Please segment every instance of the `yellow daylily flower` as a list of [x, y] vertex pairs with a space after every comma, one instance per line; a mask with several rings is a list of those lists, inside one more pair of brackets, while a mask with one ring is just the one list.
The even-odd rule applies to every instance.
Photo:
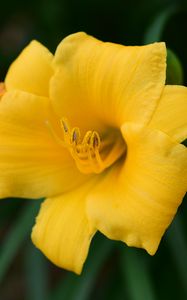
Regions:
[[165, 86], [166, 58], [165, 43], [156, 43], [144, 46], [124, 46], [111, 43], [104, 43], [84, 33], [76, 33], [65, 38], [58, 47], [54, 57], [40, 44], [34, 41], [25, 49], [10, 68], [5, 79], [6, 92], [2, 96], [0, 106], [0, 198], [7, 197], [48, 198], [43, 203], [32, 232], [32, 241], [51, 261], [57, 265], [80, 274], [87, 255], [91, 239], [98, 230], [111, 239], [123, 241], [128, 245], [143, 248], [152, 255], [156, 252], [162, 236], [172, 220], [187, 189], [187, 148], [179, 143], [187, 137], [187, 88], [180, 86]]

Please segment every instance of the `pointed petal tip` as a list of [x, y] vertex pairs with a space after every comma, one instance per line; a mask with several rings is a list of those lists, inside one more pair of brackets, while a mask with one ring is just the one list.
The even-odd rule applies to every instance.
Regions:
[[149, 240], [143, 242], [142, 244], [142, 248], [146, 250], [145, 251], [151, 256], [154, 256], [156, 253], [158, 249], [160, 242], [160, 237], [158, 241], [158, 239], [156, 240], [151, 241]]
[[70, 41], [77, 41], [77, 39], [82, 39], [80, 40], [84, 39], [89, 36], [86, 32], [81, 31], [79, 32], [73, 33], [64, 38], [63, 41], [67, 40]]
[[81, 275], [84, 265], [85, 261], [81, 262], [79, 265], [77, 264], [73, 266], [64, 265], [64, 263], [62, 264], [60, 260], [56, 260], [49, 255], [48, 256], [48, 251], [45, 251], [42, 246], [41, 244], [41, 240], [40, 242], [37, 237], [38, 237], [36, 230], [36, 225], [33, 226], [31, 234], [31, 239], [33, 244], [38, 250], [42, 252], [45, 257], [53, 264], [59, 268], [66, 269], [64, 270], [70, 271], [76, 274], [77, 275]]
[[[149, 255], [154, 256], [156, 253], [158, 249], [160, 242], [161, 238], [156, 237], [152, 239], [144, 237], [141, 237], [134, 233], [125, 233], [127, 234], [123, 237], [122, 242], [126, 244], [129, 247], [133, 247], [145, 250]], [[120, 237], [119, 239], [121, 240]]]
[[[147, 239], [147, 240], [140, 237], [134, 233], [127, 233], [126, 236], [123, 237], [122, 242], [126, 244], [129, 247], [133, 247], [145, 250], [149, 255], [154, 256], [156, 253], [160, 243], [160, 238], [156, 238], [153, 240]], [[112, 235], [111, 238], [112, 240]], [[120, 241], [120, 238], [119, 239]]]
[[58, 46], [56, 50], [55, 55], [53, 61], [53, 67], [56, 68], [57, 68], [65, 61], [70, 57], [72, 56], [74, 52], [77, 52], [74, 50], [77, 50], [79, 45], [80, 44], [90, 36], [85, 33], [86, 32], [78, 32], [69, 35], [62, 40]]
[[41, 250], [48, 259], [57, 266], [75, 273], [79, 275], [81, 272], [85, 261], [87, 257], [91, 241], [96, 231], [90, 224], [85, 213], [85, 195], [89, 192], [90, 184], [89, 182], [82, 187], [68, 193], [64, 193], [63, 195], [46, 199], [42, 205], [32, 231], [32, 240], [36, 247]]
[[39, 42], [33, 39], [21, 52], [17, 58], [13, 61], [9, 68], [5, 79], [5, 83], [8, 90], [12, 90], [17, 89], [31, 93], [41, 96], [48, 96], [49, 90], [49, 81], [53, 73], [52, 64], [52, 60], [53, 56], [51, 52], [44, 46]]

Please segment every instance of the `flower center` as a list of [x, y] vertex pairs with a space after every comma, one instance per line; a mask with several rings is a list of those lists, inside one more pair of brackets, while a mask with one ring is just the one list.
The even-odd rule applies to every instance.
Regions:
[[49, 123], [47, 124], [50, 129], [55, 137], [62, 146], [67, 148], [75, 162], [77, 167], [81, 172], [86, 174], [95, 173], [100, 173], [104, 170], [110, 166], [116, 161], [125, 153], [126, 149], [126, 145], [123, 139], [120, 134], [113, 130], [108, 134], [101, 140], [99, 135], [97, 131], [87, 131], [85, 135], [81, 138], [80, 128], [76, 127], [71, 128], [69, 124], [67, 119], [62, 118], [60, 122], [64, 137], [62, 141], [59, 137], [58, 137], [51, 127]]
[[6, 91], [5, 84], [2, 82], [0, 82], [0, 97], [3, 96], [3, 95]]

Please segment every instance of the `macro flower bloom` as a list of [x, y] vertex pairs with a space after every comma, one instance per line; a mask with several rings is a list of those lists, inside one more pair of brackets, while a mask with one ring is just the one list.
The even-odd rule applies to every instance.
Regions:
[[32, 232], [32, 239], [35, 245], [55, 264], [79, 274], [86, 258], [91, 239], [98, 230], [111, 239], [123, 241], [128, 245], [143, 248], [152, 255], [156, 252], [162, 236], [172, 220], [187, 190], [187, 148], [180, 143], [187, 137], [187, 88], [183, 86], [173, 86], [165, 85], [166, 64], [166, 51], [164, 43], [156, 43], [144, 46], [124, 46], [111, 43], [105, 43], [83, 33], [77, 33], [67, 37], [60, 43], [54, 56], [43, 46], [35, 41], [26, 47], [10, 68], [5, 79], [5, 85], [1, 85], [0, 122], [0, 197], [17, 197], [36, 198], [47, 197], [43, 203]]

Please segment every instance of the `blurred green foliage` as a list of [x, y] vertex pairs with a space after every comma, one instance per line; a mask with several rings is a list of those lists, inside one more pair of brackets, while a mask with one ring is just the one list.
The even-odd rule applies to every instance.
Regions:
[[[187, 299], [187, 208], [184, 201], [172, 225], [163, 239], [156, 255], [152, 258], [142, 250], [130, 248], [121, 243], [108, 240], [100, 234], [95, 237], [92, 243], [89, 255], [82, 275], [79, 277], [69, 272], [59, 269], [51, 264], [30, 242], [30, 233], [40, 202], [15, 199], [9, 199], [1, 201], [0, 210], [0, 300], [87, 300], [91, 299], [112, 300], [167, 300], [182, 300]], [[176, 0], [133, 0], [129, 1], [119, 0], [114, 1], [110, 0], [49, 0], [17, 1], [10, 0], [1, 3], [0, 34], [0, 80], [3, 80], [10, 63], [30, 40], [37, 39], [54, 52], [57, 45], [66, 35], [79, 31], [85, 31], [104, 41], [109, 41], [129, 45], [141, 44], [163, 40], [173, 52], [169, 52], [168, 59], [167, 82], [171, 84], [179, 84], [182, 80], [186, 86], [187, 78], [187, 41], [186, 37], [187, 19], [187, 2]]]
[[100, 39], [129, 45], [142, 44], [146, 42], [152, 42], [159, 39], [166, 41], [168, 47], [177, 54], [185, 65], [187, 62], [187, 42], [185, 41], [186, 29], [186, 25], [187, 4], [186, 0], [130, 0], [118, 0], [114, 1], [110, 0], [38, 0], [29, 1], [19, 0], [18, 1], [10, 0], [1, 3], [0, 34], [0, 56], [1, 60], [0, 77], [3, 77], [10, 63], [30, 40], [37, 39], [48, 47], [51, 51], [55, 51], [57, 44], [68, 34], [79, 31], [84, 31]]

